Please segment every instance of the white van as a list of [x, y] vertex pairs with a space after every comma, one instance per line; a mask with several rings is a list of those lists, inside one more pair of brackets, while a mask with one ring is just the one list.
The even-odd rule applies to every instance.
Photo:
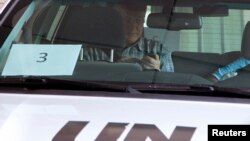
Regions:
[[211, 1], [199, 0], [138, 0], [134, 1], [126, 0], [31, 0], [26, 2], [18, 1], [9, 5], [0, 15], [0, 73], [0, 141], [123, 141], [210, 141], [231, 139], [244, 141], [249, 140], [250, 118], [250, 50], [250, 2], [243, 0], [215, 0]]

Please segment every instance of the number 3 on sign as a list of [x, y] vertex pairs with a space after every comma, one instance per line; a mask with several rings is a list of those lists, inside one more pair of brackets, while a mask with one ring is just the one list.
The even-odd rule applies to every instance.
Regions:
[[45, 52], [39, 54], [39, 59], [35, 62], [37, 62], [41, 63], [46, 62], [48, 54], [49, 53], [43, 53]]
[[[82, 45], [58, 45], [52, 44], [44, 45], [46, 44], [41, 45], [33, 44], [13, 44], [9, 55], [3, 71], [1, 75], [9, 76], [24, 75], [40, 76], [69, 75], [71, 76], [73, 74], [76, 64], [81, 48]], [[1, 117], [0, 119], [0, 125], [1, 123]], [[15, 64], [19, 64], [22, 66], [17, 65]]]

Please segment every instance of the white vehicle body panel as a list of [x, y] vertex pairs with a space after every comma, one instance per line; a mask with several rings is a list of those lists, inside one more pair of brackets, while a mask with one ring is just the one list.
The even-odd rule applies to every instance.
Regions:
[[[0, 96], [0, 141], [52, 141], [55, 136], [68, 121], [88, 122], [88, 123], [75, 138], [76, 141], [92, 141], [96, 139], [105, 126], [109, 123], [126, 123], [128, 124], [118, 140], [119, 141], [123, 141], [126, 137], [133, 126], [137, 124], [154, 125], [164, 134], [167, 139], [170, 139], [172, 134], [177, 126], [181, 127], [196, 128], [190, 141], [207, 141], [207, 131], [208, 125], [215, 124], [230, 124], [244, 124], [242, 125], [250, 124], [250, 104], [245, 102], [241, 103], [233, 102], [233, 98], [231, 102], [207, 101], [168, 99], [153, 99], [114, 97], [84, 96], [68, 96], [46, 95], [2, 94]], [[147, 141], [152, 140], [148, 136]]]

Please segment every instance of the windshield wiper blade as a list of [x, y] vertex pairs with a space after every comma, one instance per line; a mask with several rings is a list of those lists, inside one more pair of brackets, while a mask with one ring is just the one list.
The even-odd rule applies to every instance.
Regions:
[[248, 97], [249, 99], [250, 95], [250, 89], [244, 88], [237, 88], [225, 87], [221, 87], [210, 85], [194, 85], [190, 86], [190, 89], [193, 90], [208, 92], [212, 94], [212, 95], [219, 96], [236, 97]]
[[24, 77], [20, 76], [22, 77], [5, 77], [0, 79], [0, 86], [3, 87], [15, 87], [24, 88], [29, 90], [40, 89], [51, 89], [70, 90], [86, 90], [105, 91], [112, 91], [123, 92], [127, 92], [127, 88], [126, 87], [117, 85], [113, 86], [113, 85], [106, 82], [92, 81], [76, 81], [68, 79], [61, 79], [49, 77], [38, 77], [32, 76]]
[[48, 89], [71, 90], [82, 90], [99, 91], [103, 91], [122, 92], [135, 94], [150, 93], [166, 94], [197, 95], [201, 95], [205, 96], [206, 95], [218, 97], [245, 97], [250, 98], [250, 89], [230, 88], [214, 86], [215, 85], [199, 85], [201, 84], [193, 85], [189, 85], [167, 84], [137, 83], [127, 82], [118, 82], [98, 81], [74, 80], [62, 78], [46, 77], [38, 77], [31, 76], [27, 77], [0, 77], [0, 87], [10, 87], [23, 88], [28, 90], [39, 89]]
[[224, 92], [231, 93], [244, 96], [250, 97], [250, 89], [244, 88], [235, 88], [221, 87], [215, 87], [216, 89], [216, 91], [220, 92]]
[[192, 85], [188, 85], [168, 84], [130, 84], [131, 87], [136, 90], [142, 92], [152, 92], [162, 94], [168, 94], [195, 95], [209, 96], [220, 97], [244, 97], [249, 98], [250, 96], [250, 90], [248, 89], [238, 88], [234, 88], [220, 87], [212, 85], [206, 85], [200, 84]]

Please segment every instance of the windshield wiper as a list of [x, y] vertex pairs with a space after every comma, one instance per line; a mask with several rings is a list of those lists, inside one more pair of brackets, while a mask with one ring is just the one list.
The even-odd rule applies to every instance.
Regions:
[[236, 88], [220, 87], [212, 85], [205, 85], [201, 84], [193, 85], [188, 85], [168, 84], [159, 84], [153, 83], [155, 84], [150, 84], [146, 83], [148, 84], [130, 84], [130, 88], [131, 87], [134, 89], [143, 93], [148, 93], [146, 92], [161, 94], [171, 94], [190, 95], [208, 96], [219, 97], [241, 97], [250, 98], [250, 89]]
[[215, 89], [217, 92], [221, 92], [234, 94], [242, 96], [250, 97], [250, 89], [248, 88], [236, 88], [222, 87], [215, 87]]
[[71, 90], [80, 90], [101, 91], [122, 92], [136, 94], [148, 93], [167, 94], [193, 95], [205, 96], [226, 97], [243, 97], [250, 98], [250, 89], [231, 88], [212, 86], [214, 85], [188, 85], [168, 84], [160, 83], [162, 84], [143, 83], [121, 82], [94, 81], [78, 80], [70, 80], [70, 78], [66, 79], [61, 79], [50, 77], [32, 77], [4, 77], [0, 78], [0, 87], [10, 87], [21, 88], [29, 90], [44, 89], [48, 89]]
[[226, 87], [222, 87], [211, 85], [192, 85], [188, 88], [190, 88], [190, 90], [196, 91], [200, 91], [208, 93], [212, 94], [211, 95], [211, 96], [228, 97], [245, 97], [249, 98], [250, 96], [250, 89], [244, 88], [236, 88]]
[[8, 87], [23, 88], [28, 90], [43, 89], [51, 89], [70, 90], [85, 90], [104, 91], [109, 91], [124, 92], [128, 92], [126, 88], [121, 86], [117, 85], [114, 86], [106, 82], [90, 81], [77, 81], [66, 79], [62, 79], [47, 77], [37, 77], [31, 76], [25, 77], [22, 76], [18, 77], [4, 77], [0, 78], [0, 87]]

